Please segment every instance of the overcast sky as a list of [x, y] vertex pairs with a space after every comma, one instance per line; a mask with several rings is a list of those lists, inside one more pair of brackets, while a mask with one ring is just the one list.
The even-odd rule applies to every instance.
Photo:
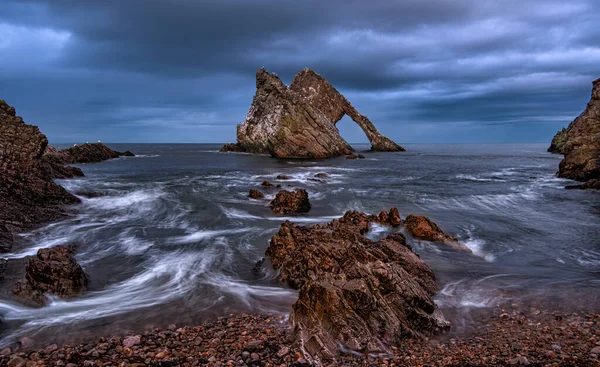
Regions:
[[[226, 142], [235, 140], [235, 125], [243, 121], [255, 91], [255, 72], [262, 66], [279, 75], [288, 84], [297, 72], [308, 66], [331, 82], [386, 135], [401, 143], [440, 142], [549, 142], [553, 134], [581, 112], [589, 100], [592, 81], [600, 77], [600, 1], [594, 0], [379, 0], [364, 1], [342, 0], [214, 0], [3, 0], [0, 15], [0, 99], [6, 99], [28, 123], [38, 125], [53, 143], [103, 140], [107, 142]], [[350, 142], [366, 142], [364, 135], [347, 117], [338, 124], [344, 137]]]

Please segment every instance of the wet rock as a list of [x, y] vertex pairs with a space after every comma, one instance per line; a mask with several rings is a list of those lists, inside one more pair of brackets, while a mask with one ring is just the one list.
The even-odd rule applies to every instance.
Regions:
[[330, 174], [321, 172], [322, 173], [318, 173], [313, 176], [316, 178], [327, 178], [331, 175]]
[[277, 176], [276, 179], [281, 180], [288, 180], [292, 179], [292, 177], [288, 175], [281, 174]]
[[74, 246], [57, 246], [51, 248], [39, 249], [37, 255], [29, 260], [26, 270], [26, 278], [16, 283], [13, 289], [13, 293], [27, 303], [39, 306], [45, 304], [47, 300], [45, 293], [53, 294], [63, 298], [69, 298], [74, 297], [84, 292], [87, 287], [87, 277], [83, 270], [73, 257], [75, 250]]
[[[567, 128], [560, 131], [556, 134], [549, 149], [550, 152], [559, 153], [564, 155], [564, 159], [560, 162], [558, 176], [579, 181], [587, 181], [596, 179], [600, 179], [600, 79], [593, 82], [592, 94], [591, 99], [583, 113], [576, 118]], [[581, 189], [592, 188], [598, 188], [598, 184], [592, 184], [588, 187], [584, 186], [577, 187]]]
[[225, 144], [220, 150], [220, 152], [245, 152], [246, 150], [242, 147], [235, 143], [227, 143], [229, 144]]
[[250, 189], [249, 193], [249, 197], [253, 199], [259, 199], [264, 198], [264, 194], [260, 191], [255, 189]]
[[400, 225], [401, 223], [401, 217], [397, 208], [395, 207], [393, 207], [390, 211], [388, 217], [389, 224], [394, 227], [396, 227]]
[[582, 189], [580, 190], [591, 189], [600, 190], [600, 179], [592, 179], [580, 185], [569, 185], [564, 188], [568, 189]]
[[222, 151], [242, 151], [267, 154], [280, 158], [323, 158], [339, 156], [351, 153], [353, 148], [341, 137], [335, 125], [346, 113], [361, 127], [371, 142], [373, 150], [390, 151], [400, 151], [405, 150], [380, 133], [366, 116], [361, 115], [332, 85], [319, 75], [307, 68], [297, 74], [288, 88], [276, 74], [270, 74], [264, 68], [258, 71], [256, 77], [256, 93], [245, 121], [237, 127], [237, 143], [223, 146]]
[[348, 155], [347, 154], [346, 159], [350, 160], [354, 160], [358, 158], [359, 157], [355, 154], [353, 153]]
[[125, 152], [120, 153], [121, 156], [130, 157], [135, 157], [135, 154], [129, 151], [125, 151]]
[[[389, 224], [390, 215], [370, 215], [349, 211], [341, 218], [326, 224], [307, 227], [297, 225], [287, 221], [282, 224], [277, 234], [272, 238], [266, 254], [279, 274], [279, 279], [299, 291], [298, 301], [294, 304], [290, 319], [294, 328], [295, 344], [304, 355], [314, 361], [329, 360], [336, 357], [342, 348], [368, 353], [388, 352], [406, 337], [421, 337], [446, 329], [449, 325], [437, 308], [432, 298], [436, 291], [435, 277], [432, 271], [407, 244], [402, 234], [396, 232], [377, 242], [370, 240], [363, 235], [368, 232], [370, 223]], [[380, 218], [387, 218], [387, 222], [381, 223]]]
[[366, 157], [362, 154], [358, 154], [357, 158], [358, 157], [360, 159], [365, 159]]
[[261, 186], [268, 187], [274, 187], [274, 185], [269, 182], [270, 181], [264, 180], [261, 184]]
[[69, 193], [52, 180], [53, 176], [49, 170], [49, 163], [44, 162], [43, 157], [48, 145], [48, 141], [45, 135], [35, 126], [25, 124], [22, 118], [16, 115], [16, 110], [0, 99], [0, 250], [8, 251], [16, 237], [12, 233], [23, 232], [40, 224], [64, 218], [65, 214], [64, 205], [79, 203], [79, 199]]
[[251, 271], [254, 275], [258, 275], [262, 273], [265, 260], [265, 258], [260, 259], [262, 260], [257, 261]]
[[271, 210], [276, 213], [283, 214], [305, 213], [311, 210], [311, 206], [307, 190], [301, 189], [294, 191], [280, 190], [270, 204]]
[[467, 247], [459, 242], [456, 237], [447, 235], [440, 229], [438, 225], [425, 216], [416, 216], [412, 214], [405, 218], [404, 227], [416, 238], [423, 240], [435, 242], [441, 242], [459, 250], [471, 253], [473, 252]]

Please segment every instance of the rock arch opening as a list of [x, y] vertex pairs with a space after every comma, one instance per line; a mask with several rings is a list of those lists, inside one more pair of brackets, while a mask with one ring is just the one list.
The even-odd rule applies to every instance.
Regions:
[[366, 135], [362, 129], [348, 116], [344, 115], [335, 125], [343, 139], [347, 141], [351, 145], [354, 150], [359, 151], [367, 150], [371, 148], [371, 143]]

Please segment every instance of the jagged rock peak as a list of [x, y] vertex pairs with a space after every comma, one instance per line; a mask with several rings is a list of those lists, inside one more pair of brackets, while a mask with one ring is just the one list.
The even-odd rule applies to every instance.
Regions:
[[256, 93], [245, 120], [237, 129], [237, 143], [223, 146], [222, 151], [242, 151], [270, 155], [281, 158], [325, 158], [346, 155], [352, 152], [352, 148], [341, 136], [335, 125], [347, 113], [363, 130], [371, 142], [373, 151], [403, 151], [404, 149], [380, 133], [366, 116], [361, 115], [342, 94], [338, 91], [324, 78], [307, 67], [294, 77], [292, 84], [288, 88], [277, 75], [262, 68], [256, 74]]

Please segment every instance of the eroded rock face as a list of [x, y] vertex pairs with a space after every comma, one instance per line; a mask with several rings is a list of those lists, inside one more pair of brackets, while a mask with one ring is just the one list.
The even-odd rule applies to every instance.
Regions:
[[237, 127], [237, 143], [223, 146], [222, 151], [242, 151], [261, 154], [267, 154], [280, 158], [325, 158], [351, 154], [353, 149], [341, 136], [335, 125], [346, 113], [366, 132], [374, 150], [387, 151], [400, 151], [404, 149], [379, 133], [372, 123], [355, 109], [330, 83], [310, 69], [303, 69], [288, 88], [277, 75], [268, 73], [264, 68], [257, 72], [256, 81], [257, 90], [245, 121]]
[[404, 227], [416, 238], [428, 241], [444, 243], [454, 248], [471, 253], [471, 250], [463, 244], [459, 242], [457, 238], [446, 234], [440, 229], [438, 225], [425, 216], [416, 216], [411, 214], [404, 219]]
[[300, 189], [296, 191], [292, 191], [282, 190], [278, 192], [273, 200], [271, 201], [270, 206], [273, 212], [281, 214], [307, 213], [311, 208], [307, 191], [303, 189]]
[[334, 359], [342, 348], [368, 353], [378, 353], [387, 351], [406, 337], [422, 337], [450, 327], [437, 308], [432, 298], [436, 291], [435, 277], [432, 271], [406, 243], [404, 236], [400, 233], [394, 233], [376, 242], [364, 237], [372, 223], [398, 225], [397, 209], [374, 216], [349, 211], [341, 218], [326, 224], [307, 227], [296, 225], [288, 221], [282, 224], [278, 232], [272, 239], [266, 253], [275, 270], [279, 271], [279, 279], [299, 291], [298, 301], [294, 304], [290, 319], [294, 328], [295, 342], [305, 355], [314, 361]]
[[289, 88], [294, 91], [306, 99], [311, 106], [324, 113], [327, 119], [335, 125], [342, 119], [344, 115], [348, 115], [364, 131], [372, 146], [371, 150], [378, 151], [404, 151], [405, 149], [380, 133], [369, 119], [357, 111], [347, 99], [324, 78], [309, 68], [305, 68], [295, 76]]
[[564, 154], [564, 159], [560, 162], [558, 176], [581, 181], [586, 181], [600, 178], [600, 79], [593, 82], [592, 97], [583, 113], [576, 118], [568, 127], [568, 128], [558, 132], [553, 139], [549, 151]]
[[27, 303], [38, 306], [46, 304], [48, 300], [44, 294], [47, 293], [56, 295], [65, 298], [69, 298], [74, 297], [84, 292], [87, 287], [87, 277], [83, 270], [73, 257], [76, 249], [72, 246], [57, 246], [52, 248], [40, 249], [35, 257], [31, 258], [26, 268], [26, 278], [16, 283], [13, 289], [13, 293]]
[[24, 231], [42, 223], [60, 219], [65, 216], [63, 205], [78, 203], [78, 199], [52, 181], [52, 176], [44, 162], [43, 157], [48, 145], [47, 137], [35, 126], [25, 124], [21, 117], [17, 116], [15, 109], [0, 99], [0, 250], [8, 250], [12, 245], [12, 233]]

